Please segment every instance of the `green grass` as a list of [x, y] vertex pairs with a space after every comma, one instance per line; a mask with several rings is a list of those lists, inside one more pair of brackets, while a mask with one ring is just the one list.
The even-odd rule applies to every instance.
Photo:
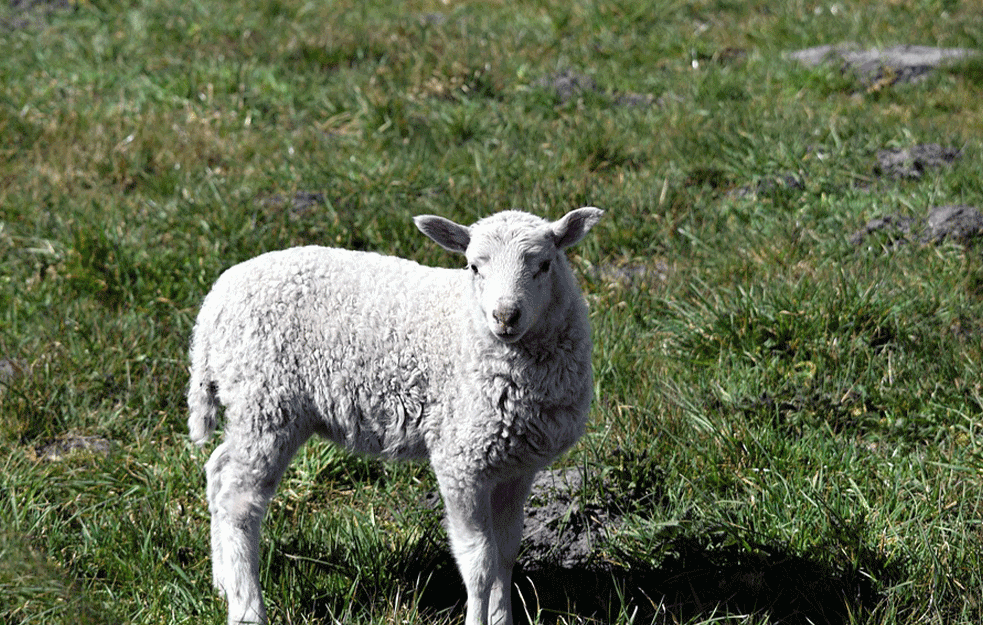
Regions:
[[[458, 262], [416, 233], [411, 216], [434, 212], [463, 222], [512, 206], [553, 217], [587, 203], [609, 212], [572, 256], [592, 311], [597, 392], [589, 433], [564, 462], [589, 468], [584, 505], [617, 503], [623, 521], [596, 548], [596, 568], [532, 578], [542, 602], [566, 580], [589, 588], [559, 615], [529, 607], [535, 621], [573, 623], [590, 611], [607, 623], [762, 623], [826, 612], [831, 622], [875, 624], [976, 624], [983, 610], [983, 244], [898, 245], [876, 235], [857, 247], [848, 238], [871, 218], [894, 213], [920, 217], [937, 204], [983, 205], [980, 61], [965, 61], [914, 84], [868, 89], [834, 67], [805, 68], [782, 54], [808, 46], [852, 40], [871, 47], [906, 43], [983, 49], [983, 17], [972, 2], [556, 2], [242, 2], [143, 0], [115, 3], [89, 0], [54, 9], [0, 6], [0, 365], [0, 620], [9, 623], [224, 623], [224, 607], [211, 590], [202, 452], [185, 436], [186, 349], [197, 306], [222, 269], [267, 250], [308, 243], [376, 250], [445, 266]], [[300, 454], [271, 509], [264, 541], [263, 583], [275, 620], [294, 623], [458, 622], [462, 607], [444, 597], [457, 583], [437, 511], [422, 501], [436, 486], [426, 467], [350, 458], [318, 442]], [[923, 143], [958, 147], [963, 157], [914, 181], [876, 175], [876, 151]], [[50, 461], [44, 447], [77, 434], [112, 441], [110, 453], [80, 451]], [[564, 99], [540, 81], [565, 71], [591, 77], [598, 87]], [[625, 94], [650, 95], [651, 105], [626, 106]]]

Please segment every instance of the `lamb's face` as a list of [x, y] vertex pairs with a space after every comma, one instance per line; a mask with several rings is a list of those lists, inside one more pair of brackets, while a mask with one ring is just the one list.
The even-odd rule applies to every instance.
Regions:
[[559, 252], [552, 240], [551, 232], [546, 227], [514, 231], [504, 230], [487, 233], [477, 232], [472, 238], [466, 254], [472, 281], [474, 297], [484, 323], [491, 335], [498, 340], [507, 343], [518, 341], [539, 321], [544, 311], [549, 307], [554, 291], [554, 280], [559, 260]]
[[594, 207], [583, 207], [569, 212], [559, 220], [551, 222], [521, 211], [504, 211], [481, 220], [468, 228], [438, 216], [420, 215], [413, 220], [422, 232], [446, 249], [466, 255], [472, 282], [476, 314], [494, 338], [505, 343], [515, 343], [536, 326], [550, 307], [558, 311], [571, 296], [572, 284], [562, 250], [579, 242], [598, 221], [604, 212]]

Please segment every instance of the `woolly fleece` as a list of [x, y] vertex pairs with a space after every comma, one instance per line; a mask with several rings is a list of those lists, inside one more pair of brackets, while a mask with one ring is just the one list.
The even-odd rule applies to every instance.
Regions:
[[[507, 586], [518, 543], [500, 549], [509, 573], [481, 572], [494, 563], [471, 561], [460, 537], [482, 497], [494, 497], [501, 488], [517, 501], [521, 535], [521, 509], [534, 473], [567, 449], [583, 434], [592, 393], [591, 350], [587, 310], [560, 246], [575, 244], [600, 217], [601, 211], [591, 208], [574, 239], [558, 241], [548, 221], [517, 211], [498, 213], [465, 230], [438, 233], [423, 231], [449, 249], [467, 252], [469, 268], [458, 270], [425, 267], [406, 259], [313, 246], [266, 253], [223, 272], [203, 302], [192, 338], [189, 427], [192, 439], [201, 445], [216, 428], [219, 404], [225, 407], [225, 441], [208, 460], [209, 499], [213, 520], [213, 555], [216, 585], [230, 596], [230, 623], [266, 620], [256, 578], [259, 522], [279, 480], [297, 448], [315, 432], [351, 450], [393, 459], [430, 459], [448, 508], [451, 537], [469, 592], [469, 623], [512, 622], [508, 598], [493, 597], [481, 614], [472, 615], [473, 588], [487, 584], [489, 574]], [[495, 330], [503, 306], [518, 307], [544, 267], [549, 272], [545, 300], [522, 319], [529, 328]], [[494, 279], [496, 288], [519, 290], [515, 297], [498, 295], [488, 307], [480, 299]], [[525, 267], [533, 247], [538, 269]], [[494, 271], [516, 272], [517, 277], [488, 276]]]

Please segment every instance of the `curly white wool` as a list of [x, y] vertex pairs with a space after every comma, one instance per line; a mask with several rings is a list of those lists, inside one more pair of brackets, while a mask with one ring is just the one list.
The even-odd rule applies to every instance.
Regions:
[[499, 213], [466, 227], [433, 215], [415, 218], [419, 229], [446, 249], [465, 254], [469, 266], [463, 270], [429, 268], [404, 259], [319, 247], [300, 247], [262, 255], [225, 271], [203, 302], [192, 338], [189, 399], [191, 439], [202, 445], [216, 427], [219, 404], [225, 407], [225, 438], [206, 463], [214, 583], [229, 601], [229, 623], [265, 623], [266, 616], [258, 579], [260, 524], [280, 478], [298, 448], [313, 434], [322, 435], [351, 450], [396, 459], [430, 459], [444, 498], [450, 542], [468, 594], [466, 625], [511, 624], [511, 573], [520, 545], [524, 503], [536, 472], [572, 445], [582, 435], [592, 395], [591, 344], [586, 307], [562, 250], [578, 242], [597, 222], [604, 211], [586, 206], [553, 223], [517, 210]]

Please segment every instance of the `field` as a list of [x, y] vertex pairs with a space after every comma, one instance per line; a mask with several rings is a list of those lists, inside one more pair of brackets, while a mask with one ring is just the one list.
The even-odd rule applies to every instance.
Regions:
[[[416, 232], [410, 217], [431, 212], [464, 222], [513, 206], [553, 218], [584, 204], [606, 209], [604, 220], [569, 254], [592, 312], [596, 392], [588, 434], [557, 466], [585, 476], [566, 496], [572, 507], [548, 524], [558, 548], [525, 552], [518, 591], [532, 623], [650, 623], [964, 625], [983, 623], [983, 239], [969, 232], [923, 237], [921, 225], [937, 206], [983, 207], [983, 60], [969, 55], [910, 79], [898, 69], [855, 70], [838, 61], [809, 65], [789, 57], [796, 50], [851, 41], [864, 50], [907, 44], [983, 50], [983, 11], [978, 1], [539, 0], [495, 1], [65, 0], [4, 3], [0, 10], [0, 509], [0, 622], [9, 624], [224, 623], [225, 607], [211, 589], [203, 465], [210, 450], [191, 446], [186, 431], [187, 346], [198, 305], [221, 270], [265, 251], [308, 243], [372, 250], [448, 267], [461, 263]], [[302, 451], [282, 484], [264, 529], [262, 581], [275, 623], [457, 623], [463, 619], [463, 593], [447, 548], [433, 477], [426, 466], [381, 464], [314, 442]], [[589, 547], [572, 563], [559, 550], [574, 539]]]

